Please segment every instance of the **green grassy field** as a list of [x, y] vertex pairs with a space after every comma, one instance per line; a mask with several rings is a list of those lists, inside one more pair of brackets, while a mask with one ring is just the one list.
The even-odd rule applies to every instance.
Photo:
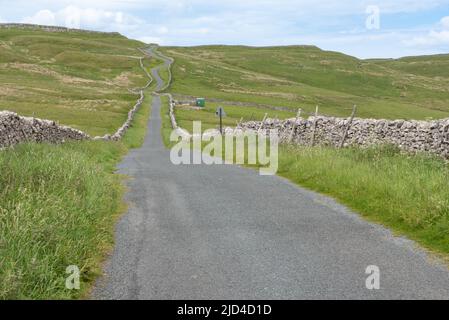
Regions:
[[[0, 153], [0, 299], [66, 299], [86, 297], [93, 281], [100, 272], [101, 261], [112, 246], [114, 220], [124, 211], [122, 177], [115, 174], [115, 166], [129, 149], [140, 146], [143, 141], [152, 98], [148, 95], [132, 126], [121, 142], [75, 142], [62, 145], [24, 144]], [[447, 56], [420, 57], [395, 60], [360, 60], [340, 54], [322, 51], [314, 47], [254, 48], [217, 46], [192, 48], [164, 48], [160, 51], [176, 59], [173, 70], [173, 82], [169, 91], [179, 95], [198, 96], [218, 99], [202, 110], [178, 108], [176, 114], [179, 124], [190, 130], [193, 120], [202, 120], [204, 129], [217, 128], [216, 106], [223, 105], [227, 115], [223, 124], [233, 126], [241, 118], [259, 120], [267, 113], [270, 117], [293, 118], [299, 106], [310, 112], [319, 104], [321, 113], [348, 116], [353, 103], [359, 104], [359, 116], [382, 118], [439, 118], [449, 116], [448, 93]], [[137, 48], [144, 44], [120, 36], [72, 32], [68, 33], [50, 33], [42, 31], [0, 29], [0, 108], [58, 121], [96, 135], [114, 132], [121, 124], [138, 97], [128, 93], [127, 89], [144, 85], [148, 81], [139, 65]], [[448, 167], [442, 160], [423, 155], [407, 156], [388, 146], [364, 150], [280, 146], [279, 174], [301, 185], [334, 197], [373, 221], [381, 223], [431, 249], [445, 254], [449, 254], [449, 195], [447, 191]], [[66, 269], [67, 265], [78, 265], [82, 272], [81, 290], [70, 291], [65, 288]], [[167, 97], [163, 97], [162, 120], [162, 135], [165, 143], [169, 145], [170, 126]], [[145, 59], [144, 64], [147, 70], [161, 63], [156, 59]], [[168, 77], [167, 71], [163, 69], [162, 78]]]
[[349, 116], [353, 105], [358, 105], [358, 116], [365, 117], [395, 119], [399, 118], [410, 119], [444, 118], [449, 116], [449, 81], [448, 56], [439, 56], [408, 58], [396, 60], [360, 60], [340, 53], [324, 51], [312, 46], [271, 47], [257, 48], [238, 46], [203, 46], [186, 48], [176, 47], [163, 47], [160, 51], [176, 60], [173, 69], [173, 83], [170, 89], [174, 94], [220, 99], [230, 104], [237, 102], [250, 105], [285, 107], [295, 111], [300, 107], [309, 112], [313, 112], [318, 104], [321, 114], [341, 116]]
[[[408, 118], [425, 119], [429, 117], [441, 118], [449, 116], [447, 89], [448, 74], [441, 71], [448, 67], [448, 56], [419, 57], [394, 60], [376, 60], [362, 61], [336, 53], [323, 52], [314, 47], [258, 48], [213, 46], [193, 48], [164, 48], [163, 52], [176, 58], [171, 91], [180, 95], [214, 98], [203, 111], [187, 107], [177, 107], [175, 111], [179, 126], [191, 131], [193, 121], [202, 121], [202, 129], [217, 128], [219, 123], [214, 111], [218, 105], [223, 106], [227, 114], [223, 124], [233, 126], [242, 117], [246, 120], [261, 120], [266, 112], [270, 117], [285, 118], [294, 118], [297, 107], [302, 107], [311, 112], [318, 103], [322, 112], [327, 114], [347, 116], [352, 102], [357, 102], [360, 116], [383, 118]], [[302, 186], [329, 195], [358, 212], [371, 221], [387, 226], [399, 235], [405, 235], [431, 250], [449, 256], [449, 196], [446, 186], [449, 175], [449, 166], [441, 159], [426, 155], [408, 156], [389, 146], [380, 146], [365, 150], [352, 148], [343, 150], [323, 147], [306, 147], [282, 145], [279, 150], [279, 174]], [[165, 119], [162, 131], [165, 143], [169, 146], [169, 129], [168, 106], [164, 106], [163, 115]], [[292, 111], [275, 110], [273, 106], [283, 106]], [[402, 90], [396, 83], [404, 83]], [[304, 100], [298, 95], [305, 95]]]
[[[91, 142], [69, 143], [59, 146], [44, 144], [23, 144], [10, 151], [0, 153], [0, 167], [3, 173], [0, 178], [0, 240], [0, 299], [63, 299], [80, 297], [88, 290], [87, 286], [99, 272], [99, 264], [103, 256], [111, 246], [113, 223], [121, 208], [121, 196], [123, 191], [120, 178], [113, 174], [115, 164], [126, 150], [120, 143]], [[81, 290], [69, 290], [65, 289], [66, 268], [70, 265], [77, 265], [81, 271]]]
[[127, 91], [128, 88], [143, 87], [149, 80], [140, 68], [138, 59], [143, 54], [136, 49], [145, 45], [141, 42], [130, 40], [117, 34], [105, 34], [74, 32], [48, 32], [36, 30], [0, 29], [0, 110], [10, 110], [23, 115], [55, 120], [59, 122], [82, 130], [92, 135], [101, 135], [114, 132], [125, 120], [129, 109], [138, 98]]
[[408, 156], [400, 153], [398, 149], [388, 146], [374, 147], [366, 150], [356, 149], [346, 149], [340, 150], [332, 148], [281, 146], [279, 154], [279, 170], [278, 174], [287, 178], [294, 182], [313, 190], [332, 196], [372, 221], [385, 225], [400, 235], [404, 235], [416, 241], [432, 251], [442, 253], [447, 257], [449, 253], [449, 191], [446, 186], [449, 178], [449, 167], [442, 159], [426, 155]]
[[[67, 143], [60, 145], [26, 143], [0, 152], [0, 273], [0, 299], [69, 299], [86, 297], [96, 276], [101, 273], [101, 261], [113, 245], [113, 228], [116, 219], [125, 208], [122, 199], [124, 189], [122, 183], [124, 177], [115, 174], [116, 165], [128, 149], [141, 146], [146, 131], [152, 97], [147, 93], [143, 105], [136, 114], [132, 126], [120, 142], [88, 141]], [[54, 120], [83, 130], [93, 135], [113, 132], [123, 123], [129, 110], [135, 103], [138, 97], [128, 93], [127, 89], [145, 85], [148, 79], [140, 68], [138, 59], [142, 54], [135, 49], [145, 44], [116, 35], [109, 35], [74, 32], [57, 33], [29, 30], [0, 30], [0, 88], [0, 108], [15, 111], [23, 115], [33, 115]], [[65, 289], [66, 269], [70, 265], [77, 265], [81, 271], [81, 290], [69, 290]], [[159, 61], [145, 61], [154, 65]]]
[[246, 120], [256, 120], [261, 121], [266, 113], [270, 117], [283, 119], [288, 118], [292, 118], [296, 116], [296, 112], [290, 111], [282, 111], [262, 108], [230, 105], [225, 105], [218, 103], [208, 103], [205, 108], [200, 110], [196, 108], [180, 107], [175, 108], [175, 113], [179, 126], [191, 132], [192, 128], [192, 121], [201, 121], [203, 129], [219, 128], [219, 117], [216, 116], [216, 111], [219, 106], [222, 106], [226, 114], [223, 118], [223, 126], [235, 127], [236, 125], [242, 118]]
[[[151, 97], [146, 97], [145, 101], [135, 118], [133, 125], [128, 131], [121, 142], [88, 141], [84, 142], [74, 142], [58, 145], [27, 143], [18, 146], [11, 150], [0, 152], [0, 202], [0, 299], [69, 299], [87, 296], [94, 279], [101, 273], [101, 262], [105, 255], [112, 248], [114, 221], [125, 208], [122, 199], [123, 194], [122, 177], [115, 174], [115, 166], [128, 149], [138, 147], [142, 144], [150, 111]], [[81, 272], [81, 289], [72, 291], [65, 289], [66, 269], [70, 265], [77, 265]]]

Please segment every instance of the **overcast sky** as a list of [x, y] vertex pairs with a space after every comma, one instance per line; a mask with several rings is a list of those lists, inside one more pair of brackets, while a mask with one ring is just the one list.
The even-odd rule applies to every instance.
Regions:
[[44, 0], [26, 1], [22, 0], [8, 1], [0, 0], [0, 22], [21, 22], [64, 26], [105, 31], [117, 31], [129, 37], [148, 42], [156, 42], [162, 45], [239, 44], [259, 46], [302, 44], [316, 45], [324, 49], [338, 51], [362, 58], [387, 57], [442, 53], [449, 53], [449, 0], [369, 0], [222, 0], [106, 0], [52, 1]]

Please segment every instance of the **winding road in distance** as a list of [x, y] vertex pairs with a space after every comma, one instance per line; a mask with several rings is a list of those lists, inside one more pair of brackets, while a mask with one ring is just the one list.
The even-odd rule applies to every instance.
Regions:
[[[169, 158], [169, 150], [164, 147], [161, 137], [160, 97], [154, 95], [146, 139], [142, 147], [129, 153], [119, 167], [119, 173], [130, 176], [126, 200], [129, 204], [129, 210], [117, 223], [115, 235], [115, 249], [105, 265], [105, 274], [97, 282], [92, 293], [93, 299], [449, 299], [449, 272], [447, 267], [431, 259], [411, 241], [395, 237], [385, 228], [362, 220], [359, 216], [329, 198], [306, 190], [276, 176], [259, 176], [258, 171], [229, 165], [173, 165]], [[372, 264], [380, 268], [380, 290], [366, 289], [366, 268]], [[165, 85], [154, 68], [152, 74], [157, 83], [156, 91]]]

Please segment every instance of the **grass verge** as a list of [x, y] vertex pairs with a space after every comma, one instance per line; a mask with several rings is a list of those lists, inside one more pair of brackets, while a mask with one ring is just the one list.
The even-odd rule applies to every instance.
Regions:
[[[115, 218], [124, 210], [122, 199], [123, 194], [122, 177], [114, 173], [116, 165], [128, 149], [140, 146], [145, 135], [151, 97], [147, 97], [132, 126], [121, 142], [88, 141], [84, 142], [74, 142], [58, 145], [28, 143], [19, 145], [12, 149], [0, 152], [0, 248], [0, 299], [72, 299], [86, 296], [95, 278], [101, 271], [101, 262], [105, 254], [112, 247]], [[70, 265], [77, 265], [81, 271], [81, 290], [69, 290], [65, 289], [66, 269]]]
[[449, 166], [442, 160], [436, 157], [422, 154], [413, 156], [403, 154], [398, 149], [391, 146], [379, 146], [364, 150], [353, 148], [340, 150], [329, 148], [315, 147], [281, 146], [279, 151], [279, 174], [300, 185], [327, 195], [331, 196], [356, 211], [369, 220], [387, 226], [399, 235], [404, 235], [431, 250], [445, 254], [449, 254], [449, 191], [446, 186], [449, 176]]
[[[326, 147], [307, 147], [288, 145], [280, 145], [279, 150], [279, 169], [277, 174], [284, 177], [301, 186], [328, 195], [357, 212], [370, 221], [378, 223], [390, 228], [397, 234], [410, 238], [431, 251], [441, 253], [447, 258], [449, 251], [449, 190], [446, 185], [449, 178], [449, 166], [441, 158], [424, 154], [406, 155], [393, 146], [381, 146], [364, 149], [353, 148], [341, 149]], [[162, 130], [165, 143], [169, 147], [170, 122], [168, 116], [168, 104], [164, 103], [162, 112], [164, 121]], [[178, 122], [183, 123], [191, 122], [190, 117], [183, 118], [183, 112], [178, 113]], [[223, 146], [223, 156], [226, 151]], [[191, 124], [185, 127], [191, 128]]]
[[169, 115], [169, 102], [168, 97], [164, 96], [161, 96], [161, 117], [162, 121], [161, 128], [161, 134], [163, 142], [166, 147], [168, 147], [173, 144], [170, 141], [170, 135], [172, 131], [171, 122]]

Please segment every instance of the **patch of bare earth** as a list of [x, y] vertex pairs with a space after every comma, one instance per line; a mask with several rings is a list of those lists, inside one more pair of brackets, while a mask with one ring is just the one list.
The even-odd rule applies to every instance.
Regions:
[[64, 83], [68, 84], [87, 83], [94, 83], [99, 82], [93, 80], [82, 78], [64, 75], [57, 72], [49, 68], [39, 65], [35, 64], [19, 63], [9, 63], [0, 65], [3, 68], [7, 68], [19, 70], [26, 72], [49, 76], [53, 77]]
[[48, 68], [38, 65], [34, 64], [20, 63], [8, 63], [6, 64], [2, 64], [2, 67], [19, 70], [31, 73], [34, 73], [42, 75], [46, 75], [55, 77], [59, 75], [58, 73]]
[[9, 45], [8, 43], [4, 41], [0, 41], [0, 48], [6, 49], [8, 49], [6, 50], [11, 49], [10, 43]]
[[129, 72], [122, 72], [121, 74], [117, 76], [112, 80], [112, 84], [117, 86], [124, 87], [130, 87], [131, 85], [131, 80], [128, 78], [133, 74]]
[[22, 91], [15, 88], [9, 87], [10, 86], [1, 85], [0, 88], [0, 97], [8, 96], [9, 97], [23, 97], [23, 93]]
[[303, 98], [295, 94], [290, 93], [272, 92], [255, 91], [247, 90], [232, 89], [224, 88], [219, 89], [224, 92], [229, 93], [247, 94], [263, 96], [281, 98], [289, 100], [294, 100], [303, 99]]

